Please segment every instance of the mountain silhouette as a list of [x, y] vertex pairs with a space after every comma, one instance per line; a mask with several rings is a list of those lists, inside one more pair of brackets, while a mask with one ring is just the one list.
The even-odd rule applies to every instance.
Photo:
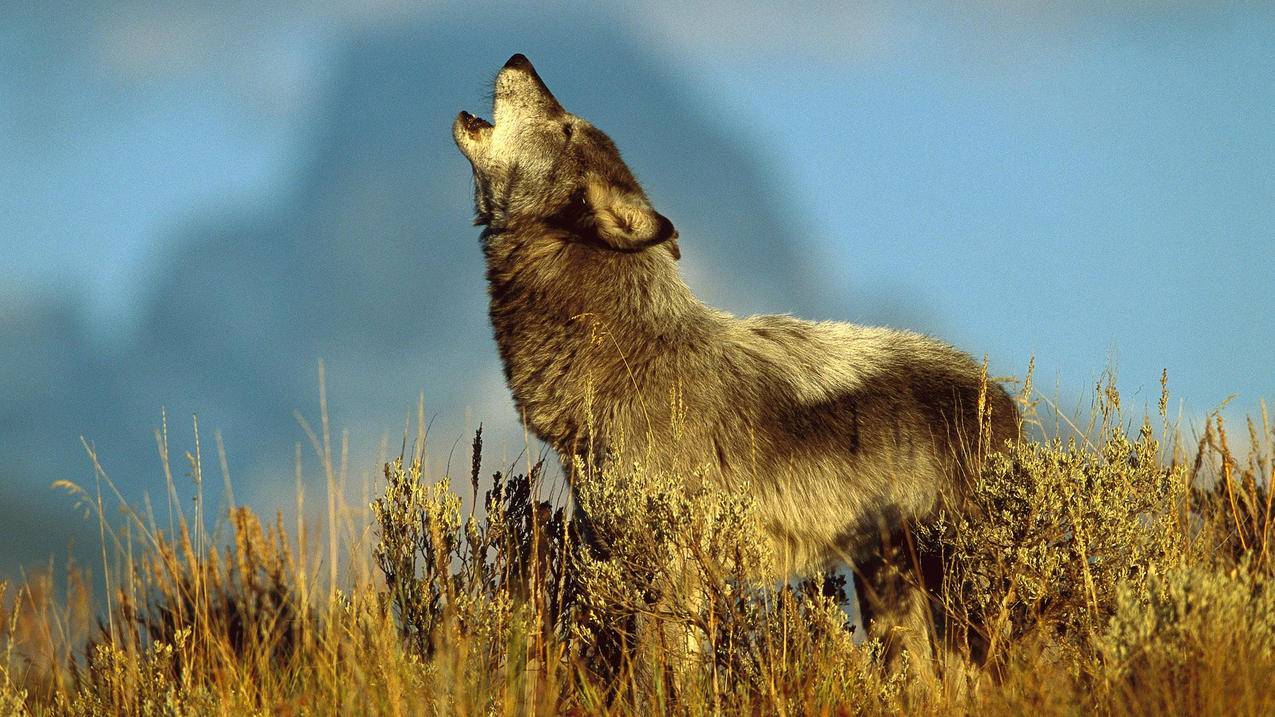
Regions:
[[459, 442], [462, 465], [470, 427], [482, 420], [489, 439], [517, 448], [522, 441], [488, 327], [482, 261], [473, 218], [469, 168], [450, 140], [450, 123], [459, 109], [488, 113], [490, 78], [512, 52], [527, 53], [565, 106], [595, 123], [614, 138], [656, 206], [679, 227], [687, 280], [704, 300], [734, 312], [819, 310], [819, 298], [802, 295], [802, 266], [791, 217], [727, 118], [704, 116], [668, 67], [626, 34], [609, 22], [587, 22], [590, 32], [577, 32], [571, 18], [513, 13], [482, 21], [455, 12], [389, 29], [370, 30], [348, 39], [310, 129], [313, 145], [289, 188], [251, 210], [223, 212], [193, 222], [170, 241], [133, 331], [120, 349], [95, 346], [73, 301], [59, 297], [37, 299], [0, 319], [0, 383], [7, 399], [0, 409], [0, 520], [16, 527], [12, 513], [59, 515], [37, 539], [11, 537], [0, 559], [0, 577], [13, 574], [19, 562], [59, 554], [67, 540], [90, 538], [69, 499], [46, 488], [54, 480], [94, 481], [78, 436], [91, 439], [105, 468], [129, 499], [163, 495], [164, 485], [152, 434], [166, 408], [177, 476], [186, 473], [180, 451], [192, 448], [190, 421], [198, 413], [207, 475], [217, 470], [211, 432], [222, 432], [237, 496], [268, 510], [292, 492], [293, 445], [306, 440], [291, 413], [317, 414], [316, 360], [325, 359], [334, 426], [352, 430], [355, 471], [375, 471], [371, 447], [384, 434], [394, 447], [420, 392], [434, 421], [430, 441], [436, 454]]

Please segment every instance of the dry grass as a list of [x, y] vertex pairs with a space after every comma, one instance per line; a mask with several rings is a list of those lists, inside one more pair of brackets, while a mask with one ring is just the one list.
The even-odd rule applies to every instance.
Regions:
[[[1126, 424], [1115, 389], [1108, 384], [1097, 391], [1091, 422], [1071, 438], [1029, 443], [987, 457], [967, 504], [920, 537], [943, 548], [950, 570], [934, 611], [949, 623], [939, 682], [921, 685], [906, 673], [882, 674], [875, 643], [857, 644], [844, 608], [846, 584], [832, 575], [780, 587], [749, 580], [772, 559], [753, 536], [748, 502], [710, 489], [686, 492], [679, 479], [620, 462], [583, 468], [593, 477], [575, 496], [589, 524], [548, 500], [540, 468], [484, 479], [479, 434], [466, 486], [426, 477], [418, 454], [387, 463], [378, 497], [347, 505], [344, 450], [333, 446], [326, 415], [311, 435], [324, 472], [326, 520], [321, 532], [232, 506], [220, 533], [206, 529], [199, 438], [187, 459], [199, 499], [161, 527], [151, 511], [122, 506], [103, 472], [95, 490], [66, 485], [101, 522], [103, 599], [95, 601], [87, 570], [68, 565], [64, 576], [42, 573], [0, 592], [0, 714], [507, 714], [540, 713], [677, 714], [1082, 713], [1275, 714], [1275, 564], [1269, 527], [1275, 434], [1267, 418], [1248, 424], [1249, 455], [1233, 456], [1226, 426], [1215, 417], [1196, 446], [1183, 446], [1161, 400], [1159, 415]], [[159, 438], [174, 507], [166, 430]], [[1033, 401], [1022, 399], [1028, 421], [1040, 422]], [[660, 600], [690, 587], [695, 600]]]

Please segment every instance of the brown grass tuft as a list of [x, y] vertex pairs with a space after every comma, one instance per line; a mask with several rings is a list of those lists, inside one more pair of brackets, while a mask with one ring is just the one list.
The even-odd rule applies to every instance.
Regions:
[[[248, 508], [231, 507], [221, 539], [205, 528], [202, 501], [190, 516], [178, 509], [169, 528], [122, 504], [123, 523], [107, 521], [113, 488], [101, 468], [96, 491], [64, 484], [100, 522], [104, 557], [100, 579], [81, 567], [33, 572], [18, 586], [0, 584], [0, 713], [33, 715], [236, 714], [878, 714], [1275, 713], [1275, 597], [1270, 523], [1275, 436], [1265, 415], [1247, 425], [1248, 455], [1234, 455], [1229, 427], [1215, 415], [1191, 457], [1167, 416], [1167, 385], [1162, 381], [1159, 436], [1148, 419], [1126, 425], [1113, 381], [1099, 385], [1090, 430], [990, 453], [965, 505], [924, 534], [948, 557], [947, 583], [931, 601], [949, 627], [938, 683], [926, 686], [879, 668], [880, 645], [860, 641], [846, 612], [846, 580], [830, 574], [793, 585], [760, 585], [750, 579], [771, 558], [756, 539], [748, 502], [622, 461], [595, 467], [573, 496], [590, 520], [573, 520], [564, 505], [546, 499], [542, 467], [487, 478], [481, 473], [481, 430], [475, 438], [465, 501], [447, 476], [431, 480], [418, 454], [387, 462], [379, 495], [355, 508], [344, 501], [345, 458], [335, 458], [326, 417], [312, 434], [327, 484], [326, 526], [286, 529], [282, 512], [264, 522]], [[1026, 387], [1020, 400], [1037, 426], [1037, 399]], [[669, 607], [661, 593], [702, 586]], [[197, 438], [190, 475], [202, 476]], [[94, 601], [93, 580], [110, 589]], [[168, 455], [166, 427], [160, 435], [162, 457]]]

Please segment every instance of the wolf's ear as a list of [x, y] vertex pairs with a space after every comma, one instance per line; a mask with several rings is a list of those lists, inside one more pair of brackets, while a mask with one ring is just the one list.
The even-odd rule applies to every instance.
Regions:
[[680, 259], [680, 250], [677, 244], [678, 233], [670, 220], [654, 210], [641, 194], [591, 182], [585, 190], [585, 197], [592, 214], [594, 230], [599, 240], [613, 250], [624, 252], [635, 252], [664, 243], [675, 259]]

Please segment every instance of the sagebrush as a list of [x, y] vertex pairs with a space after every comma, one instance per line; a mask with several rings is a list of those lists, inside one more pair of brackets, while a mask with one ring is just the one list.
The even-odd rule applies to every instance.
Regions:
[[[363, 505], [345, 503], [326, 428], [316, 442], [328, 480], [328, 523], [322, 531], [275, 516], [267, 522], [241, 506], [226, 513], [222, 534], [204, 528], [201, 512], [177, 513], [171, 528], [123, 505], [124, 523], [110, 523], [104, 501], [84, 490], [78, 495], [102, 517], [107, 593], [96, 599], [89, 569], [70, 565], [64, 575], [34, 574], [24, 585], [0, 586], [0, 712], [7, 714], [461, 714], [562, 713], [651, 714], [1116, 713], [1265, 714], [1275, 713], [1275, 597], [1269, 527], [1274, 434], [1266, 416], [1248, 423], [1248, 454], [1234, 456], [1226, 425], [1216, 416], [1189, 447], [1164, 412], [1132, 422], [1124, 418], [1113, 387], [1097, 391], [1092, 425], [988, 455], [966, 503], [920, 536], [947, 561], [943, 591], [929, 595], [934, 619], [948, 622], [947, 644], [935, 646], [940, 676], [932, 684], [880, 666], [881, 645], [855, 633], [844, 574], [817, 575], [779, 586], [754, 579], [769, 556], [755, 536], [748, 500], [705, 487], [689, 492], [683, 482], [619, 459], [589, 468], [595, 478], [575, 491], [573, 506], [556, 494], [540, 465], [488, 475], [483, 471], [481, 433], [475, 437], [469, 472], [458, 479], [426, 476], [419, 450], [386, 463], [376, 498]], [[673, 602], [660, 597], [689, 586], [697, 592]]]

